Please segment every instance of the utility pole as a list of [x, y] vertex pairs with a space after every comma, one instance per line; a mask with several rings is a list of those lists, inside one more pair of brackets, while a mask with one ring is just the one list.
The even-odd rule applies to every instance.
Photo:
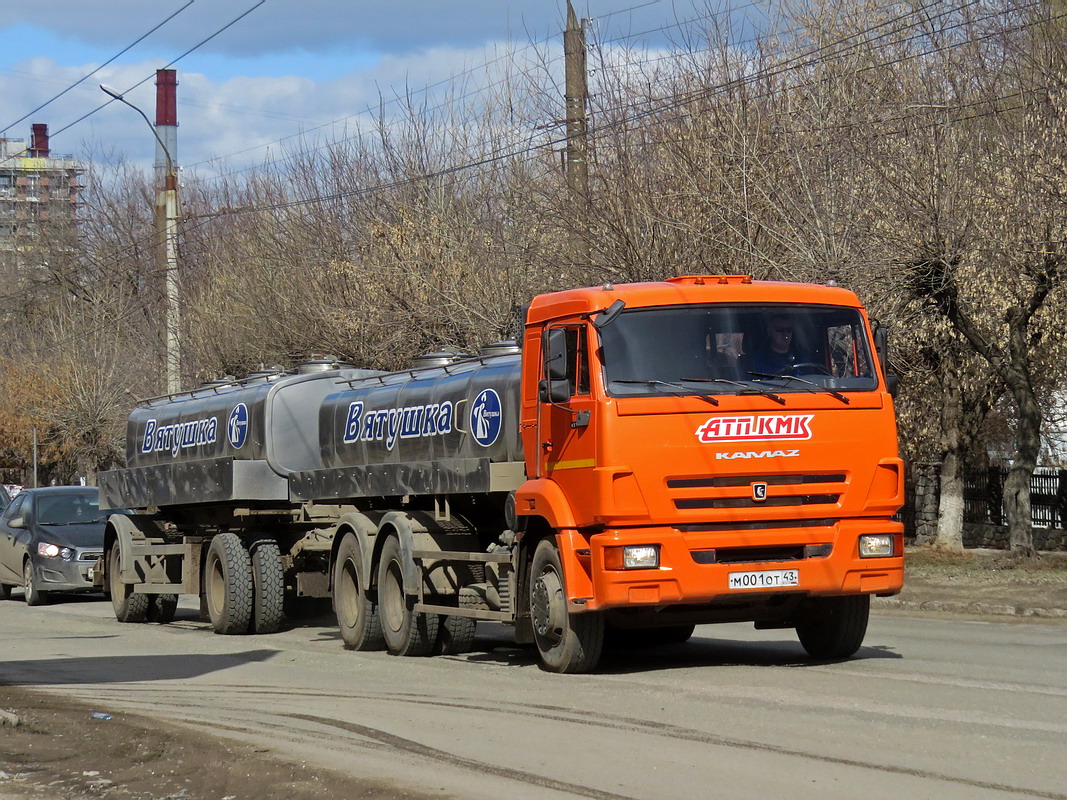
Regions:
[[172, 394], [180, 391], [180, 311], [178, 281], [177, 231], [179, 210], [176, 158], [177, 148], [176, 70], [162, 69], [156, 72], [156, 118], [155, 131], [157, 135], [156, 164], [157, 185], [163, 186], [157, 194], [155, 210], [156, 224], [161, 243], [161, 258], [165, 283], [166, 311], [166, 376], [167, 392]]
[[164, 316], [165, 338], [165, 380], [167, 393], [173, 394], [180, 391], [180, 309], [179, 305], [177, 245], [178, 199], [176, 157], [177, 140], [176, 81], [175, 70], [163, 69], [157, 71], [156, 122], [155, 126], [142, 109], [131, 103], [119, 92], [103, 84], [99, 88], [106, 94], [135, 110], [147, 123], [157, 142], [155, 165], [157, 192], [155, 206], [155, 222], [158, 239], [158, 260], [164, 277], [166, 308]]
[[578, 20], [570, 0], [567, 1], [567, 25], [564, 34], [565, 69], [566, 120], [567, 142], [565, 156], [565, 172], [567, 183], [578, 213], [572, 233], [572, 255], [576, 263], [587, 266], [590, 261], [587, 206], [589, 201], [588, 185], [587, 138], [586, 106], [588, 91], [586, 59], [585, 19]]

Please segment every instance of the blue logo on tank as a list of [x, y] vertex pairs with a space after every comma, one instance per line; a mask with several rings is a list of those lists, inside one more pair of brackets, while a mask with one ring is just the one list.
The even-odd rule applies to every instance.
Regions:
[[227, 433], [229, 442], [233, 448], [238, 449], [242, 448], [247, 438], [248, 426], [248, 410], [243, 402], [234, 407], [229, 417], [227, 425]]
[[483, 389], [471, 405], [470, 416], [470, 431], [476, 442], [485, 447], [492, 445], [499, 436], [502, 423], [502, 406], [498, 394], [492, 389]]

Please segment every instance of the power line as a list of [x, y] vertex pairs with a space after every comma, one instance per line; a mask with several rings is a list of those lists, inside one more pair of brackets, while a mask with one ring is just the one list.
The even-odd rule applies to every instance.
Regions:
[[[211, 163], [276, 145], [291, 139], [305, 136], [309, 133], [343, 123], [363, 115], [373, 114], [389, 106], [422, 94], [428, 94], [431, 90], [446, 84], [453, 83], [459, 78], [490, 67], [498, 62], [508, 58], [512, 59], [531, 49], [546, 44], [559, 35], [554, 33], [539, 40], [530, 42], [516, 50], [509, 49], [501, 55], [439, 81], [427, 85], [402, 97], [397, 97], [377, 106], [368, 105], [362, 110], [274, 140], [237, 151], [185, 165], [186, 169]], [[729, 14], [736, 13], [737, 8], [731, 8], [677, 21], [644, 31], [617, 37], [606, 43], [614, 43]], [[467, 99], [489, 91], [510, 79], [506, 76], [478, 89], [426, 109], [424, 113], [437, 110], [449, 103]], [[361, 132], [353, 136], [348, 137], [288, 156], [275, 163], [285, 163], [295, 161], [303, 155], [321, 150], [341, 142], [363, 139], [369, 132]], [[259, 164], [240, 169], [228, 171], [202, 180], [206, 182], [213, 182], [258, 169]], [[660, 0], [651, 1], [602, 15], [595, 19], [604, 19], [658, 3]], [[759, 4], [754, 0], [738, 8], [744, 9], [753, 8]], [[560, 60], [562, 56], [556, 56], [549, 64]]]
[[35, 114], [76, 87], [108, 65], [112, 63], [146, 38], [180, 14], [193, 4], [196, 0], [187, 0], [184, 6], [175, 11], [130, 44], [103, 63], [22, 117], [6, 126], [0, 132], [0, 136], [11, 128]]

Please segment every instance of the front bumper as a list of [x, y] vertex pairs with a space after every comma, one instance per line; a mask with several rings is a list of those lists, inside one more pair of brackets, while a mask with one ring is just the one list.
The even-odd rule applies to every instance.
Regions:
[[72, 559], [34, 557], [32, 562], [39, 589], [48, 592], [99, 591], [99, 587], [93, 584], [93, 570], [101, 553], [100, 548], [76, 548]]
[[[649, 606], [700, 605], [735, 601], [746, 596], [794, 594], [813, 596], [872, 594], [886, 596], [898, 593], [903, 585], [903, 525], [884, 519], [815, 520], [810, 528], [799, 522], [796, 527], [759, 530], [700, 530], [666, 527], [609, 530], [589, 537], [588, 552], [581, 551], [574, 567], [582, 566], [589, 579], [584, 587], [568, 594], [572, 611]], [[606, 568], [605, 548], [649, 544], [660, 546], [659, 568], [625, 570]], [[796, 587], [730, 589], [729, 573], [766, 571], [797, 570], [798, 579]], [[860, 558], [858, 540], [862, 534], [891, 534], [894, 545], [892, 557]], [[804, 547], [830, 545], [829, 555], [804, 557]], [[582, 588], [592, 596], [582, 597]]]

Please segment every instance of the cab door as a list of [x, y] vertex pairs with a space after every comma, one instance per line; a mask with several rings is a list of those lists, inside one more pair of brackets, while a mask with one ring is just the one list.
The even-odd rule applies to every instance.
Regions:
[[555, 323], [548, 327], [542, 339], [544, 372], [539, 399], [540, 474], [558, 484], [566, 495], [576, 516], [589, 517], [578, 521], [580, 525], [589, 523], [596, 504], [593, 495], [593, 469], [596, 465], [597, 408], [590, 387], [589, 330], [585, 323]]

